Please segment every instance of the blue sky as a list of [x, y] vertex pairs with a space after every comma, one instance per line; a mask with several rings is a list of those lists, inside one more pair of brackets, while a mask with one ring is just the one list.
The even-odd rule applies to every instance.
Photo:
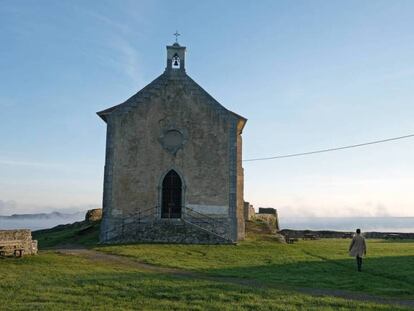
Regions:
[[[173, 42], [176, 28], [182, 35], [179, 40], [188, 50], [186, 62], [187, 73], [227, 108], [249, 118], [244, 134], [244, 158], [249, 158], [307, 151], [351, 144], [414, 133], [414, 1], [103, 1], [0, 1], [0, 160], [0, 213], [83, 209], [101, 204], [105, 138], [105, 124], [94, 113], [123, 101], [161, 74], [165, 67], [165, 46]], [[277, 207], [281, 216], [414, 216], [414, 138], [380, 145], [297, 158], [245, 163], [245, 199], [257, 206]]]

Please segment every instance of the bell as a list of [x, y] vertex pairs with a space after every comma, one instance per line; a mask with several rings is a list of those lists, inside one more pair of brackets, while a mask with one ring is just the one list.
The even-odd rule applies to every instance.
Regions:
[[176, 59], [175, 58], [173, 65], [175, 66], [179, 66], [178, 60]]

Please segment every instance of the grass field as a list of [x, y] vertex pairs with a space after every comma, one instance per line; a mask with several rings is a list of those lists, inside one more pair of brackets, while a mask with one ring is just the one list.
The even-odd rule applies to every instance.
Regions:
[[288, 291], [269, 288], [255, 288], [230, 284], [224, 282], [175, 277], [154, 273], [150, 273], [126, 266], [93, 262], [78, 257], [59, 255], [49, 251], [35, 257], [18, 260], [7, 259], [0, 262], [0, 274], [2, 278], [0, 285], [0, 310], [138, 310], [282, 310], [405, 310], [391, 306], [385, 306], [372, 303], [354, 302], [328, 297], [320, 298]]
[[383, 296], [394, 296], [414, 299], [414, 243], [385, 242], [381, 240], [368, 240], [368, 257], [364, 260], [362, 273], [357, 273], [354, 259], [349, 257], [347, 251], [349, 240], [329, 239], [322, 239], [314, 241], [300, 241], [296, 244], [290, 245], [264, 241], [246, 241], [237, 246], [175, 245], [132, 245], [97, 247], [101, 251], [108, 252], [132, 257], [144, 262], [157, 265], [188, 269], [218, 276], [229, 276], [252, 279], [268, 283], [305, 287], [338, 289], [363, 292]]
[[32, 233], [33, 239], [38, 240], [39, 248], [43, 249], [55, 247], [55, 246], [65, 244], [81, 245], [86, 246], [93, 246], [97, 244], [99, 240], [99, 233], [100, 223], [98, 222], [93, 223], [81, 222], [77, 222], [69, 225], [62, 225], [55, 227], [51, 229], [39, 230]]
[[93, 245], [97, 238], [97, 225], [79, 224], [34, 234], [42, 247], [51, 247], [61, 244], [84, 244], [101, 252], [126, 256], [130, 262], [144, 262], [159, 266], [179, 268], [190, 273], [179, 275], [147, 270], [134, 265], [60, 254], [51, 249], [43, 251], [37, 256], [20, 259], [0, 259], [0, 310], [203, 310], [409, 310], [408, 308], [380, 304], [370, 301], [361, 301], [324, 296], [318, 298], [300, 289], [309, 288], [350, 291], [350, 296], [355, 292], [402, 300], [414, 299], [414, 242], [387, 242], [379, 240], [368, 240], [368, 257], [364, 263], [364, 272], [356, 273], [353, 259], [348, 257], [346, 252], [349, 240], [332, 240], [304, 241], [291, 245], [279, 244], [257, 235], [250, 236], [247, 240], [236, 246], [202, 245], [155, 245], [145, 244], [106, 246]]

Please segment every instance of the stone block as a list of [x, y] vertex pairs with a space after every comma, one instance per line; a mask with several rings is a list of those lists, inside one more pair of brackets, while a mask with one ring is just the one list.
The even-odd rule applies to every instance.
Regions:
[[[23, 249], [23, 255], [32, 255], [37, 254], [37, 241], [32, 239], [31, 231], [28, 229], [21, 229], [17, 230], [0, 230], [0, 246], [3, 241], [5, 245], [8, 243], [15, 242], [21, 245]], [[14, 247], [15, 246], [11, 245], [4, 248], [6, 255], [12, 255], [14, 251]]]
[[88, 210], [85, 216], [85, 221], [92, 222], [98, 221], [102, 219], [102, 209], [100, 208], [96, 208], [98, 209], [94, 209]]
[[276, 209], [272, 208], [265, 208], [259, 207], [259, 214], [270, 214], [277, 215], [277, 213]]

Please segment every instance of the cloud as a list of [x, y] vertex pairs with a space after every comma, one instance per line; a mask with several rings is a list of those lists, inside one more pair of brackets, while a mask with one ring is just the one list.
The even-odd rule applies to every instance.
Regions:
[[307, 199], [295, 196], [290, 198], [289, 202], [285, 202], [278, 206], [278, 205], [267, 204], [266, 206], [277, 208], [281, 217], [298, 217], [302, 218], [325, 217], [386, 217], [409, 216], [404, 213], [392, 213], [392, 211], [388, 206], [388, 205], [381, 201], [360, 201], [358, 200], [346, 202], [342, 200], [340, 202], [334, 201], [323, 200], [315, 198], [311, 199]]
[[387, 217], [391, 216], [391, 213], [390, 213], [388, 208], [383, 204], [382, 203], [378, 203], [372, 210], [372, 216], [377, 217]]
[[140, 71], [140, 58], [139, 54], [135, 48], [125, 39], [119, 36], [114, 36], [110, 42], [110, 47], [118, 53], [117, 61], [119, 66], [135, 85], [141, 85], [143, 81]]
[[96, 11], [89, 10], [84, 8], [85, 7], [75, 6], [74, 4], [74, 8], [79, 12], [81, 12], [89, 17], [94, 18], [94, 19], [119, 32], [119, 31], [125, 34], [131, 32], [131, 28], [125, 23], [115, 21], [115, 20], [110, 18], [103, 14], [99, 13]]
[[[141, 67], [140, 54], [132, 44], [131, 42], [136, 41], [138, 35], [135, 28], [130, 27], [124, 20], [120, 21], [98, 12], [87, 9], [83, 6], [72, 5], [78, 13], [84, 14], [89, 19], [94, 19], [99, 24], [101, 29], [104, 29], [104, 38], [98, 43], [104, 45], [108, 50], [104, 49], [102, 55], [95, 55], [97, 59], [99, 59], [103, 65], [107, 66], [109, 64], [113, 67], [123, 72], [131, 80], [135, 87], [143, 83], [143, 79], [141, 75], [142, 70], [140, 71]], [[123, 16], [129, 11], [124, 9]], [[133, 36], [133, 40], [127, 38]]]

